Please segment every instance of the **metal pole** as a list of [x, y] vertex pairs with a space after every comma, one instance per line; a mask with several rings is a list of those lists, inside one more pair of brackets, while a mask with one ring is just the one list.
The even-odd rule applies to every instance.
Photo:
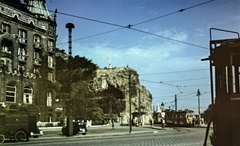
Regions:
[[131, 134], [132, 128], [132, 119], [131, 112], [132, 114], [131, 109], [131, 78], [130, 69], [129, 72], [129, 114], [130, 120], [129, 118], [130, 122], [129, 120], [130, 124], [129, 134], [130, 132]]
[[74, 28], [74, 24], [72, 23], [67, 23], [66, 26], [67, 29], [68, 27], [69, 37], [69, 52], [68, 67], [68, 71], [70, 79], [69, 78], [68, 84], [69, 100], [67, 104], [68, 108], [67, 106], [68, 109], [67, 109], [69, 113], [67, 114], [69, 115], [67, 119], [67, 127], [68, 127], [66, 136], [73, 136], [73, 123], [72, 112], [70, 104], [71, 104], [71, 85], [70, 87], [71, 81], [71, 74], [70, 69], [71, 71], [70, 63], [71, 65], [70, 61], [72, 54], [72, 29]]
[[177, 111], [177, 95], [175, 93], [175, 111]]
[[199, 88], [197, 92], [198, 100], [198, 107], [199, 119], [200, 117], [200, 96], [201, 94]]
[[139, 115], [138, 122], [141, 123], [142, 126], [141, 119], [140, 121], [141, 115], [140, 111], [141, 113], [140, 105], [140, 89], [138, 89], [139, 93], [139, 95], [138, 99], [139, 97], [138, 102], [138, 112], [139, 114], [138, 117]]

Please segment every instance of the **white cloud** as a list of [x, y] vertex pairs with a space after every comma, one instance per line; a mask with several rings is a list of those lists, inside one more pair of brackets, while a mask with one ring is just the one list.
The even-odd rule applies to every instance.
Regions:
[[[81, 56], [85, 56], [101, 67], [107, 66], [108, 64], [109, 57], [111, 58], [112, 66], [120, 67], [128, 65], [138, 71], [151, 73], [161, 68], [160, 70], [166, 67], [169, 68], [169, 66], [177, 63], [178, 61], [175, 60], [178, 53], [184, 50], [184, 45], [180, 43], [176, 43], [171, 41], [155, 41], [156, 37], [152, 38], [153, 36], [146, 36], [141, 40], [148, 41], [150, 45], [141, 44], [137, 44], [133, 46], [129, 46], [128, 48], [120, 48], [121, 46], [112, 47], [107, 44], [87, 44], [83, 45], [75, 42], [73, 48], [78, 48], [80, 49], [73, 51]], [[156, 34], [182, 41], [186, 41], [188, 35], [184, 32], [176, 33], [176, 30], [169, 31], [168, 29], [164, 31], [158, 32]], [[185, 63], [190, 63], [187, 59]], [[153, 38], [154, 42], [150, 43]], [[182, 58], [182, 62], [184, 62], [184, 58]]]

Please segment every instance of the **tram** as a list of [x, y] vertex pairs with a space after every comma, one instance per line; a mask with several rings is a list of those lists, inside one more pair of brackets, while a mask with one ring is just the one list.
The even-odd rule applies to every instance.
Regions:
[[[219, 29], [215, 28], [210, 28], [210, 57], [201, 60], [209, 60], [210, 64], [211, 95], [212, 104], [208, 111], [209, 122], [207, 128], [205, 137], [204, 146], [208, 145], [207, 144], [207, 140], [208, 136], [210, 130], [213, 129], [213, 132], [210, 136], [211, 144], [214, 146], [224, 145], [239, 146], [240, 144], [240, 123], [239, 125], [240, 117], [240, 56], [240, 34], [237, 32], [226, 30]], [[224, 34], [228, 33], [232, 36], [236, 36], [237, 37], [226, 39], [216, 40], [212, 38], [213, 31], [222, 32]]]
[[195, 122], [194, 124], [195, 118], [194, 111], [186, 109], [187, 110], [179, 110], [177, 111], [168, 109], [168, 110], [164, 110], [165, 116], [164, 118], [160, 115], [162, 115], [162, 112], [154, 113], [153, 118], [154, 116], [154, 123], [162, 123], [164, 119], [166, 121], [164, 122], [169, 126], [183, 126], [190, 127], [194, 126]]

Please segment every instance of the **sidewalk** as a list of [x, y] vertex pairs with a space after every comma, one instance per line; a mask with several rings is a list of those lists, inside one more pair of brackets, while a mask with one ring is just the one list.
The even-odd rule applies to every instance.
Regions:
[[69, 139], [72, 138], [95, 138], [100, 137], [98, 138], [105, 137], [109, 137], [132, 135], [140, 134], [153, 133], [159, 133], [160, 129], [161, 131], [161, 133], [168, 130], [172, 130], [172, 128], [164, 128], [157, 126], [152, 126], [152, 127], [148, 125], [139, 127], [132, 126], [132, 130], [130, 133], [130, 127], [128, 126], [120, 126], [119, 124], [115, 124], [114, 128], [113, 129], [111, 125], [100, 126], [96, 126], [88, 127], [88, 133], [85, 135], [79, 134], [72, 136], [67, 137], [67, 136], [61, 134], [61, 131], [62, 127], [40, 127], [39, 129], [43, 130], [43, 134], [45, 135], [38, 137], [40, 138], [31, 138], [30, 141], [33, 140], [55, 140], [65, 138]]

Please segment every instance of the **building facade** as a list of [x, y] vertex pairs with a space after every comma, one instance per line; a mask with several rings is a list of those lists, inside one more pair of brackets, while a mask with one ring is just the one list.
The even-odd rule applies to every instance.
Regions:
[[57, 36], [56, 33], [56, 24], [55, 17], [50, 15], [46, 7], [45, 0], [0, 0], [0, 75], [0, 103], [2, 111], [6, 111], [12, 108], [23, 110], [26, 110], [32, 114], [36, 115], [39, 121], [54, 121], [55, 113], [54, 102], [56, 93], [55, 68], [55, 49]]

